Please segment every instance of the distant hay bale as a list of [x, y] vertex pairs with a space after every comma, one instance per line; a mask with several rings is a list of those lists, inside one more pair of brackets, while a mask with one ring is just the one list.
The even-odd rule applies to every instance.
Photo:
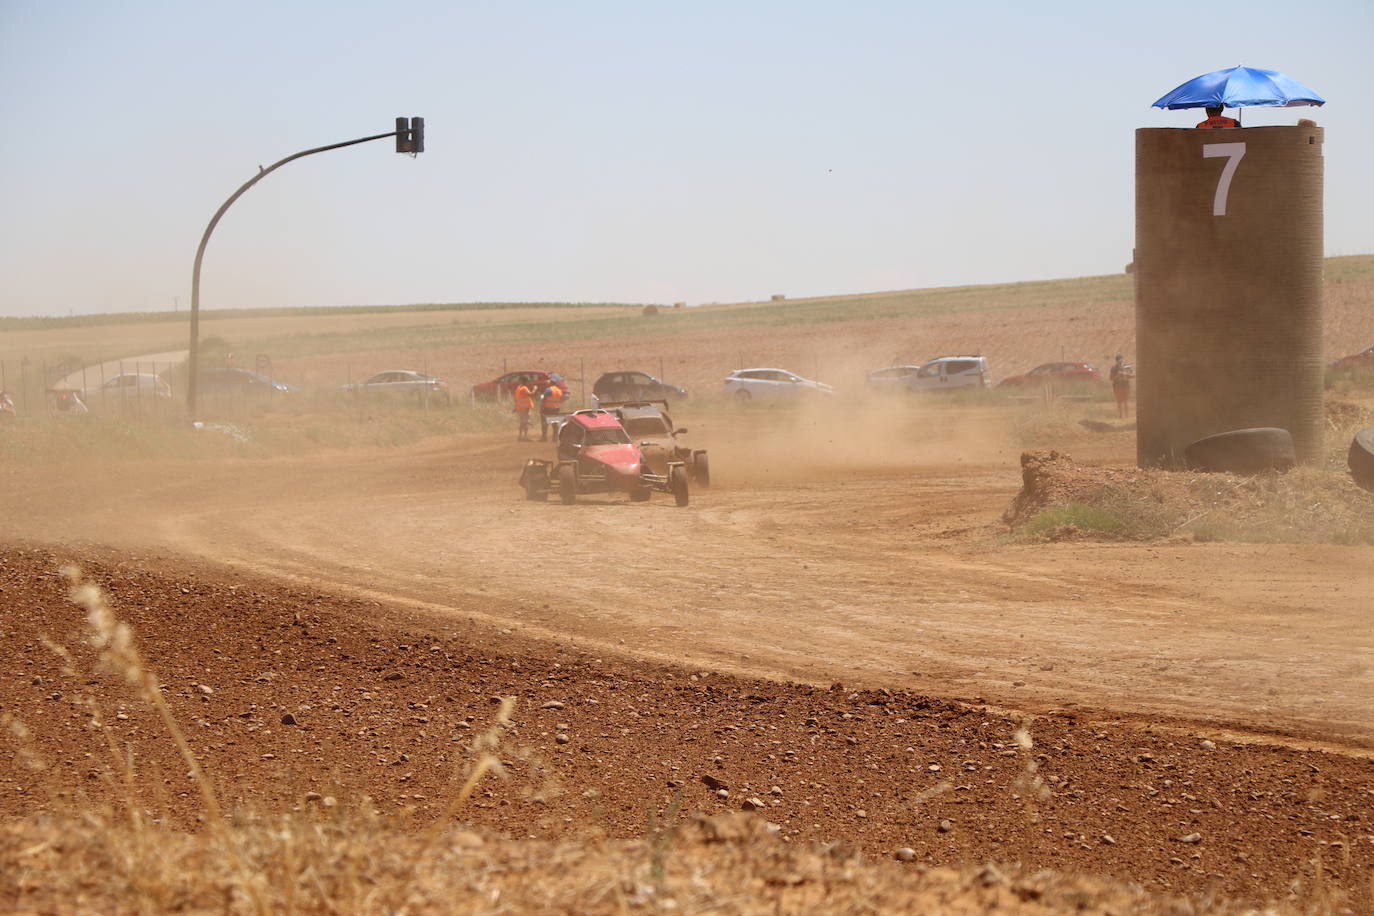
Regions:
[[783, 294], [772, 294], [770, 298], [771, 301], [782, 301], [787, 297]]
[[681, 301], [673, 303], [673, 309], [681, 309], [686, 307], [686, 302]]
[[657, 305], [650, 304], [645, 306], [642, 311], [642, 315], [645, 317], [651, 317], [659, 314], [659, 309]]

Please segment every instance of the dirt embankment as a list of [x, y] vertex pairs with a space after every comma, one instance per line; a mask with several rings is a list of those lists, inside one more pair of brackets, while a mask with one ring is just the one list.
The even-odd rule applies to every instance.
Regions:
[[[649, 817], [716, 815], [748, 808], [787, 844], [840, 841], [884, 859], [908, 846], [913, 867], [993, 861], [1103, 876], [1160, 891], [1216, 894], [1242, 900], [1283, 897], [1294, 879], [1309, 890], [1317, 869], [1330, 889], [1363, 895], [1374, 856], [1369, 815], [1374, 776], [1367, 759], [1208, 737], [1182, 723], [1150, 731], [1086, 710], [1027, 718], [980, 706], [883, 689], [852, 690], [744, 679], [587, 653], [442, 616], [427, 618], [367, 601], [282, 586], [159, 554], [70, 553], [8, 547], [0, 552], [4, 620], [0, 643], [10, 668], [0, 684], [0, 702], [16, 751], [0, 767], [0, 809], [9, 820], [115, 801], [130, 792], [157, 816], [187, 823], [200, 810], [193, 785], [158, 719], [113, 672], [100, 672], [58, 566], [79, 560], [133, 628], [177, 721], [227, 809], [303, 811], [330, 798], [423, 827], [446, 807], [475, 760], [501, 697], [518, 701], [496, 750], [511, 778], [483, 780], [459, 816], [475, 829], [535, 840], [644, 836]], [[135, 762], [136, 786], [130, 791], [113, 778], [100, 730]], [[46, 638], [72, 651], [70, 668], [43, 645]], [[791, 886], [821, 880], [803, 871]]]
[[[1374, 494], [1360, 488], [1342, 468], [1299, 468], [1287, 473], [1264, 473], [1250, 476], [1083, 465], [1057, 450], [1036, 450], [1021, 454], [1022, 486], [1002, 517], [1007, 525], [1053, 538], [1092, 537], [1147, 539], [1180, 535], [1199, 540], [1213, 539], [1289, 543], [1374, 544]], [[1054, 517], [1039, 517], [1047, 510], [1092, 506], [1103, 514], [1082, 519], [1066, 512], [1057, 524]]]

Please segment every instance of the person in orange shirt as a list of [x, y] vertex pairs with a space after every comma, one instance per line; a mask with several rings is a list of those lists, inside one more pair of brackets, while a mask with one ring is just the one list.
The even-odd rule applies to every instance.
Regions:
[[541, 441], [547, 441], [550, 419], [561, 414], [561, 406], [565, 393], [561, 387], [554, 381], [550, 379], [547, 386], [542, 393], [541, 400]]
[[1237, 120], [1222, 116], [1223, 106], [1206, 106], [1207, 119], [1197, 124], [1195, 128], [1204, 129], [1215, 129], [1236, 128], [1240, 126]]
[[514, 407], [519, 422], [518, 441], [529, 441], [529, 423], [530, 413], [534, 406], [537, 387], [533, 381], [526, 381], [517, 386], [513, 393]]

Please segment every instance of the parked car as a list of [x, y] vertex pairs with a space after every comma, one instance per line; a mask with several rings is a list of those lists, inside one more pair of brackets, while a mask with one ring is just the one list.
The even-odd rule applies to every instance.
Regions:
[[647, 461], [639, 446], [633, 443], [616, 416], [604, 409], [578, 410], [562, 419], [555, 436], [555, 460], [529, 459], [523, 468], [519, 480], [528, 500], [545, 501], [551, 493], [557, 493], [564, 504], [575, 503], [579, 494], [596, 493], [626, 493], [632, 501], [647, 501], [654, 490], [671, 493], [677, 506], [687, 506], [689, 499], [688, 471], [682, 462], [668, 459], [661, 473]]
[[1353, 369], [1374, 369], [1374, 345], [1359, 352], [1339, 358], [1331, 363], [1331, 368], [1336, 370]]
[[550, 381], [556, 382], [565, 394], [564, 403], [571, 395], [567, 381], [560, 374], [537, 370], [518, 370], [506, 373], [493, 380], [473, 385], [470, 393], [474, 400], [489, 401], [512, 398], [516, 386], [533, 381], [541, 388]]
[[1086, 362], [1053, 362], [1039, 365], [1023, 374], [1007, 377], [997, 384], [997, 388], [1011, 390], [1053, 388], [1059, 389], [1095, 387], [1103, 382], [1101, 373], [1095, 366]]
[[834, 395], [833, 387], [824, 383], [807, 379], [787, 370], [769, 368], [737, 369], [723, 380], [723, 391], [741, 403], [756, 401], [785, 401], [819, 395]]
[[689, 396], [687, 390], [681, 387], [669, 384], [647, 373], [636, 371], [616, 371], [603, 374], [593, 385], [593, 395], [599, 401], [661, 400], [670, 402], [683, 400]]
[[981, 356], [946, 356], [930, 360], [921, 365], [902, 365], [883, 368], [869, 373], [868, 384], [871, 390], [888, 392], [947, 391], [964, 388], [986, 389], [990, 385], [987, 359]]
[[362, 382], [344, 386], [344, 390], [359, 396], [373, 396], [410, 400], [420, 403], [437, 403], [447, 406], [451, 401], [448, 386], [442, 379], [415, 370], [387, 370], [378, 373]]
[[198, 396], [209, 399], [243, 400], [298, 394], [298, 389], [290, 384], [278, 381], [255, 371], [238, 368], [208, 368], [198, 371]]
[[693, 482], [704, 488], [710, 486], [709, 458], [706, 450], [692, 449], [679, 443], [677, 436], [688, 434], [687, 428], [676, 428], [668, 411], [670, 404], [662, 399], [620, 402], [606, 401], [599, 406], [616, 415], [632, 441], [639, 446], [646, 462], [658, 474], [667, 474], [668, 461], [677, 461], [684, 464]]
[[98, 409], [104, 407], [118, 408], [132, 406], [134, 402], [146, 399], [151, 404], [155, 397], [170, 401], [173, 396], [171, 386], [156, 373], [122, 373], [104, 380], [99, 386], [89, 387], [79, 392], [81, 399], [90, 407]]

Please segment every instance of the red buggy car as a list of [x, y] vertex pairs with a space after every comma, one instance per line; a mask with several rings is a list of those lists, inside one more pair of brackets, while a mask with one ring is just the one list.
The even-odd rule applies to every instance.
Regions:
[[529, 459], [523, 469], [519, 480], [528, 500], [542, 501], [555, 491], [565, 505], [575, 503], [579, 494], [624, 492], [633, 501], [646, 501], [654, 490], [672, 493], [678, 506], [689, 505], [688, 472], [682, 461], [668, 461], [660, 473], [655, 473], [614, 414], [602, 409], [578, 410], [565, 417], [555, 433], [556, 460]]

